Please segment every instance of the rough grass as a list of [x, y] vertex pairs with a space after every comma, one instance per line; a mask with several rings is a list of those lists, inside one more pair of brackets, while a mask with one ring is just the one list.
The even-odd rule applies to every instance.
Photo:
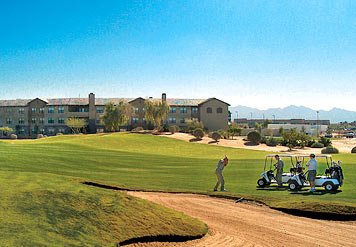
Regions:
[[[0, 142], [2, 160], [0, 164], [0, 170], [5, 170], [23, 172], [33, 172], [41, 174], [53, 174], [68, 177], [73, 177], [86, 181], [91, 181], [123, 188], [164, 191], [177, 191], [212, 194], [212, 189], [216, 182], [215, 169], [218, 159], [227, 154], [231, 160], [224, 171], [226, 186], [229, 191], [226, 195], [237, 197], [243, 197], [262, 202], [272, 207], [297, 209], [318, 212], [326, 212], [348, 214], [356, 214], [356, 194], [354, 190], [356, 186], [356, 168], [354, 157], [350, 154], [339, 154], [332, 157], [342, 160], [345, 177], [345, 184], [340, 191], [333, 193], [324, 193], [323, 189], [313, 194], [308, 193], [306, 189], [296, 193], [274, 187], [262, 189], [256, 188], [256, 182], [263, 170], [265, 152], [213, 146], [203, 144], [191, 143], [164, 137], [138, 134], [120, 133], [79, 136], [62, 136], [37, 140], [15, 141], [6, 141]], [[321, 160], [318, 166], [318, 174], [322, 174], [326, 166]], [[289, 170], [288, 161], [286, 161], [286, 170]]]
[[119, 243], [133, 238], [151, 236], [173, 235], [184, 236], [203, 236], [207, 231], [207, 227], [204, 223], [185, 215], [147, 201], [130, 196], [125, 193], [120, 193], [98, 188], [86, 186], [63, 177], [44, 173], [36, 173], [5, 171], [0, 171], [0, 178], [1, 197], [0, 204], [0, 240], [1, 246], [88, 246], [115, 246]]

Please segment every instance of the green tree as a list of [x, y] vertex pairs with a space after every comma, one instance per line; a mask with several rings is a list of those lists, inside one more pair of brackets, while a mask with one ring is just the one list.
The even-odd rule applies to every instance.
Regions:
[[262, 124], [263, 128], [267, 128], [269, 123], [270, 124], [273, 122], [271, 120], [267, 119], [265, 119]]
[[194, 130], [198, 128], [204, 129], [204, 127], [203, 123], [196, 120], [188, 120], [186, 121], [187, 127], [187, 132], [192, 133], [193, 133]]
[[311, 139], [311, 137], [310, 136], [305, 133], [307, 132], [300, 132], [298, 136], [298, 140], [301, 147], [302, 148], [304, 148]]
[[299, 138], [299, 136], [296, 128], [292, 128], [292, 129], [288, 131], [284, 131], [283, 135], [284, 143], [288, 146], [290, 151], [292, 150], [292, 148], [296, 146]]
[[106, 130], [110, 132], [119, 131], [121, 126], [125, 125], [130, 118], [132, 114], [133, 110], [133, 107], [129, 104], [122, 101], [121, 100], [117, 106], [113, 102], [109, 102], [105, 107], [105, 112], [103, 116], [102, 115], [102, 120], [105, 126]]
[[68, 118], [65, 123], [72, 131], [72, 133], [76, 133], [77, 134], [81, 132], [85, 128], [86, 124], [86, 123], [85, 119], [81, 118], [71, 117], [72, 118]]
[[2, 127], [1, 126], [0, 131], [2, 131], [3, 135], [6, 136], [7, 136], [9, 132], [13, 132], [14, 130], [12, 128], [8, 127]]
[[166, 117], [170, 109], [169, 105], [165, 102], [157, 101], [146, 100], [145, 103], [145, 118], [146, 118], [148, 122], [153, 122], [154, 126], [156, 129], [160, 129], [162, 122]]
[[283, 136], [284, 130], [284, 128], [282, 126], [280, 127], [278, 133], [279, 131], [280, 136]]
[[233, 124], [229, 126], [227, 131], [230, 137], [231, 136], [233, 140], [234, 138], [234, 136], [238, 136], [241, 135], [242, 131], [242, 129], [237, 126]]
[[261, 134], [262, 125], [256, 122], [254, 125], [254, 129], [256, 130]]

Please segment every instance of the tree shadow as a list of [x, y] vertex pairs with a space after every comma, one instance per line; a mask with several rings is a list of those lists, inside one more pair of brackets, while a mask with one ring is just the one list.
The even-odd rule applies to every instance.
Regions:
[[193, 138], [188, 141], [190, 142], [197, 142], [203, 140], [199, 138]]
[[248, 141], [243, 144], [246, 146], [257, 146], [260, 145], [255, 143], [255, 142]]
[[216, 140], [212, 141], [209, 141], [208, 144], [220, 143], [218, 142], [220, 141], [214, 141]]

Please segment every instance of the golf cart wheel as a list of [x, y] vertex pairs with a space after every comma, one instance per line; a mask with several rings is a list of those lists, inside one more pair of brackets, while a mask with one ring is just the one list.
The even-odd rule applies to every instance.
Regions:
[[334, 184], [331, 182], [326, 182], [324, 185], [325, 190], [328, 191], [333, 191], [335, 188]]
[[293, 191], [297, 191], [299, 188], [299, 186], [297, 182], [295, 181], [290, 181], [288, 185], [289, 189]]
[[267, 185], [267, 183], [265, 179], [263, 178], [262, 178], [257, 181], [257, 185], [260, 187], [263, 187]]

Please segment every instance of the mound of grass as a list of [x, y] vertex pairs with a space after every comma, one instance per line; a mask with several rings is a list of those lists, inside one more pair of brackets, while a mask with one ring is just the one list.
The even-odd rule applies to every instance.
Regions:
[[150, 202], [121, 193], [87, 186], [54, 175], [42, 174], [6, 172], [1, 172], [0, 186], [2, 193], [2, 199], [0, 200], [1, 230], [0, 238], [1, 246], [109, 246], [115, 246], [119, 243], [135, 238], [170, 235], [195, 237], [204, 235], [207, 231], [207, 227], [204, 223], [185, 215]]

